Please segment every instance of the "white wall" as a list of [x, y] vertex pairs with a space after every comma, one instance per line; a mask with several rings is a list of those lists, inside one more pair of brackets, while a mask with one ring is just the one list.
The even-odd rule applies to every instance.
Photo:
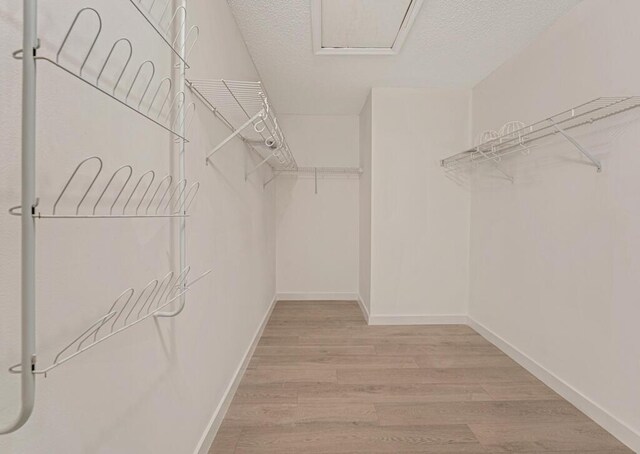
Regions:
[[372, 147], [371, 304], [372, 321], [382, 323], [403, 320], [408, 322], [460, 320], [467, 310], [469, 207], [469, 193], [446, 178], [440, 167], [440, 160], [455, 150], [461, 149], [468, 144], [469, 91], [435, 91], [416, 89], [374, 88], [373, 93]]
[[[309, 176], [281, 176], [276, 180], [277, 202], [277, 290], [280, 298], [309, 299], [355, 299], [358, 288], [358, 196], [359, 184], [357, 178], [327, 177], [318, 179], [318, 194], [315, 194], [315, 179]], [[289, 144], [295, 154], [299, 167], [359, 167], [359, 116], [318, 116], [282, 115], [280, 122]]]
[[[261, 174], [244, 183], [245, 149], [238, 140], [216, 155], [213, 166], [204, 166], [204, 154], [229, 132], [201, 106], [192, 128], [187, 151], [187, 177], [203, 184], [188, 223], [188, 259], [194, 277], [212, 267], [213, 274], [199, 282], [188, 295], [186, 309], [176, 320], [145, 321], [53, 371], [46, 379], [39, 377], [34, 417], [15, 434], [0, 436], [0, 453], [192, 453], [207, 426], [275, 293], [275, 189], [262, 190]], [[38, 323], [38, 366], [46, 366], [61, 347], [107, 311], [113, 299], [129, 286], [140, 287], [171, 270], [177, 249], [168, 220], [38, 220]], [[158, 127], [46, 63], [38, 63], [38, 193], [43, 211], [51, 206], [52, 198], [78, 161], [92, 154], [104, 158], [105, 171], [130, 162], [140, 171], [150, 169], [168, 173], [175, 165], [176, 155], [170, 152], [171, 138]], [[21, 45], [21, 0], [7, 0], [0, 5], [0, 91], [3, 97], [0, 106], [0, 151], [3, 163], [0, 167], [0, 313], [0, 419], [4, 422], [13, 417], [18, 406], [19, 380], [5, 371], [19, 359], [20, 243], [19, 220], [8, 215], [6, 209], [20, 201], [20, 64], [8, 56]], [[135, 47], [132, 66], [148, 56], [157, 60], [159, 76], [169, 72], [170, 52], [128, 2], [74, 1], [40, 3], [39, 22], [44, 54], [52, 55], [52, 43], [59, 43], [78, 8], [94, 5], [102, 14], [105, 27], [94, 56], [105, 55], [111, 43], [121, 36], [131, 37]], [[191, 60], [190, 77], [259, 80], [225, 0], [189, 0], [190, 16], [201, 24], [200, 40]], [[100, 63], [92, 57], [87, 74], [96, 74]], [[124, 80], [132, 81], [131, 69]]]
[[372, 155], [372, 100], [371, 95], [369, 95], [361, 111], [359, 119], [360, 137], [360, 143], [359, 152], [360, 164], [363, 171], [360, 179], [359, 190], [359, 296], [367, 311], [370, 312], [371, 272], [371, 207]]
[[[502, 161], [515, 177], [514, 185], [499, 180], [487, 169], [476, 174], [471, 205], [471, 250], [470, 315], [565, 384], [561, 387], [573, 390], [573, 402], [635, 450], [640, 450], [640, 344], [638, 292], [640, 269], [640, 211], [638, 201], [640, 190], [640, 124], [632, 113], [587, 128], [597, 133], [578, 137], [604, 164], [600, 175], [567, 143], [535, 150], [531, 156]], [[639, 65], [634, 57], [640, 37], [637, 20], [640, 15], [640, 3], [634, 0], [587, 0], [578, 5], [520, 55], [508, 62], [473, 90], [473, 134], [489, 128], [498, 128], [507, 120], [535, 121], [599, 96], [637, 95], [640, 91]]]

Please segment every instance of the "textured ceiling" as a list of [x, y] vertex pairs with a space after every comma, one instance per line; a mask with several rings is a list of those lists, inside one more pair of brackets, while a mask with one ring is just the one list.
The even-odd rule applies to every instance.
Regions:
[[398, 87], [471, 88], [508, 59], [522, 50], [556, 19], [581, 0], [426, 0], [399, 55], [389, 56], [333, 56], [315, 55], [313, 51], [309, 0], [228, 0], [265, 86], [276, 109], [281, 113], [304, 114], [358, 114], [371, 87], [393, 86]]

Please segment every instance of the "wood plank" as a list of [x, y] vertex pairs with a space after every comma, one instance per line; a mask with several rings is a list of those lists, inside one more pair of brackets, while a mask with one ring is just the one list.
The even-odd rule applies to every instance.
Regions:
[[482, 384], [483, 389], [490, 395], [493, 400], [550, 400], [557, 399], [562, 400], [562, 397], [541, 382], [535, 383], [512, 383], [490, 384]]
[[358, 404], [342, 402], [321, 402], [323, 403], [302, 404], [298, 405], [296, 412], [296, 424], [338, 424], [342, 425], [367, 424], [377, 424], [378, 420], [376, 414], [375, 408], [372, 403], [367, 404], [359, 403]]
[[545, 423], [588, 422], [588, 418], [569, 403], [559, 400], [550, 401], [489, 401], [467, 402], [447, 402], [404, 404], [375, 404], [376, 409], [381, 425], [385, 425], [454, 424], [488, 424]]
[[418, 367], [412, 356], [391, 356], [369, 355], [364, 354], [358, 355], [330, 355], [314, 354], [312, 355], [263, 356], [256, 356], [251, 360], [250, 367], [275, 368], [289, 368], [293, 367], [306, 368], [325, 368], [342, 369], [347, 368], [370, 369], [379, 369], [380, 367], [391, 368], [416, 368]]
[[307, 425], [303, 427], [244, 430], [236, 447], [236, 454], [327, 454], [366, 453], [370, 454], [393, 453], [447, 453], [486, 454], [486, 450], [478, 443], [470, 429], [465, 425], [443, 425], [415, 428], [406, 427], [398, 428], [387, 428], [360, 426], [339, 428], [311, 427]]
[[335, 369], [309, 369], [301, 368], [279, 369], [265, 369], [259, 367], [251, 369], [247, 369], [242, 380], [243, 384], [269, 384], [293, 382], [293, 383], [302, 382], [312, 383], [337, 382], [337, 375]]
[[394, 385], [359, 385], [332, 383], [309, 384], [301, 383], [294, 384], [284, 383], [285, 389], [297, 391], [299, 403], [328, 403], [332, 402], [345, 403], [366, 403], [439, 402], [464, 401], [492, 400], [491, 396], [480, 386], [476, 385], [424, 384]]
[[248, 403], [255, 404], [279, 403], [280, 404], [297, 404], [298, 400], [298, 392], [290, 388], [284, 389], [284, 383], [256, 385], [249, 384], [242, 382], [236, 392], [233, 401], [234, 404]]
[[493, 452], [528, 452], [533, 451], [540, 452], [572, 450], [585, 453], [595, 451], [615, 450], [619, 452], [633, 453], [611, 435], [596, 424], [589, 421], [582, 423], [568, 423], [564, 422], [535, 424], [530, 423], [518, 424], [513, 423], [500, 425], [472, 424], [470, 428], [482, 445], [488, 448]]
[[492, 354], [497, 355], [502, 354], [498, 348], [490, 344], [478, 345], [435, 344], [411, 344], [389, 343], [387, 344], [375, 345], [376, 354], [387, 355], [458, 355], [463, 354], [470, 355], [483, 355]]
[[354, 368], [337, 370], [337, 378], [339, 383], [352, 384], [432, 384], [440, 383], [447, 384], [477, 384], [490, 383], [537, 382], [536, 378], [522, 368], [477, 368], [419, 369], [393, 369], [363, 370]]
[[318, 355], [329, 355], [333, 356], [340, 355], [347, 355], [351, 356], [358, 355], [375, 355], [376, 353], [374, 346], [285, 346], [257, 346], [254, 353], [254, 357], [267, 356], [278, 356], [276, 355], [288, 356], [297, 355], [301, 357], [309, 355], [317, 356]]
[[461, 354], [439, 354], [414, 356], [417, 365], [422, 368], [462, 368], [493, 367], [498, 368], [507, 367], [516, 368], [520, 366], [517, 363], [507, 356], [503, 354], [479, 354], [471, 355], [465, 353]]
[[225, 416], [224, 422], [231, 427], [256, 427], [278, 425], [288, 425], [293, 424], [296, 420], [297, 405], [293, 404], [237, 404], [233, 403], [229, 408]]

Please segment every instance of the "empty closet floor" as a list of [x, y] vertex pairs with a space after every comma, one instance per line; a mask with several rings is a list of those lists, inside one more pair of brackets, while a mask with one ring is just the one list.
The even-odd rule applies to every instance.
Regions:
[[339, 454], [374, 453], [485, 453], [509, 452], [528, 453], [631, 453], [621, 443], [467, 326], [367, 326], [356, 302], [278, 302], [209, 453]]

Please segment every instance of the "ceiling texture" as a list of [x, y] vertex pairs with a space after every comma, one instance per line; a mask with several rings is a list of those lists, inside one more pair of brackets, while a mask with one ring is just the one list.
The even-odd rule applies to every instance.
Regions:
[[358, 115], [372, 87], [409, 87], [470, 89], [512, 56], [520, 52], [559, 17], [582, 0], [425, 0], [403, 46], [398, 55], [315, 55], [313, 48], [310, 0], [228, 0], [254, 61], [276, 110], [282, 114], [331, 115]]

